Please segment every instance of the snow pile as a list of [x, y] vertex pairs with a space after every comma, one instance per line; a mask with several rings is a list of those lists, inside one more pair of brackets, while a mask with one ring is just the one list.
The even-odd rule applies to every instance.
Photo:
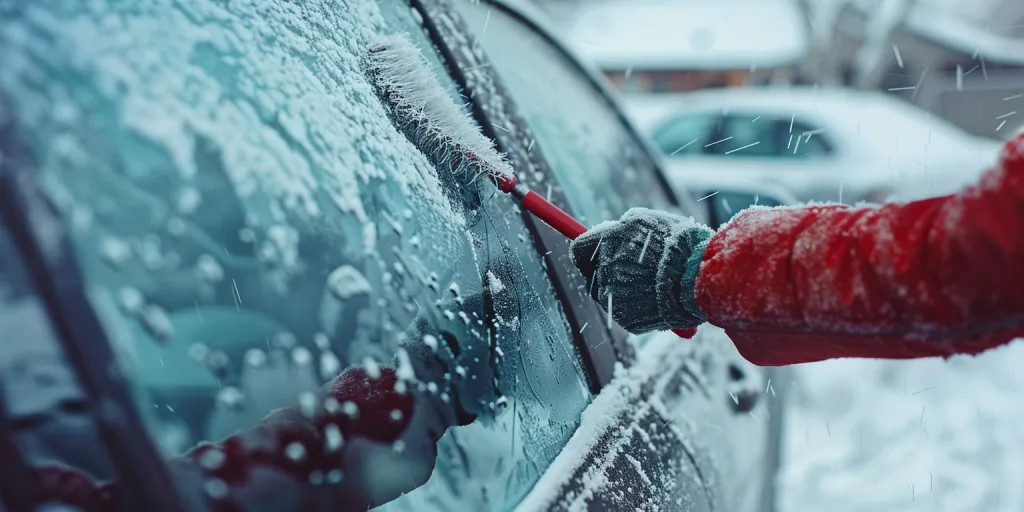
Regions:
[[1024, 361], [1024, 342], [1018, 341], [975, 357], [905, 361], [839, 360], [799, 366], [787, 411], [780, 505], [781, 511], [828, 510], [835, 512], [900, 511], [1015, 511], [1024, 509], [1024, 428], [1024, 382], [1018, 382], [1017, 370]]

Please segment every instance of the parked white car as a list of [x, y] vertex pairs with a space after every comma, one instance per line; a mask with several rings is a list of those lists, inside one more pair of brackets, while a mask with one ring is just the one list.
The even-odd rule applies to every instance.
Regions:
[[626, 97], [627, 110], [644, 132], [648, 132], [668, 158], [669, 179], [695, 193], [712, 193], [722, 186], [775, 184], [791, 190], [799, 200], [836, 201], [850, 204], [860, 201], [878, 202], [887, 199], [910, 199], [948, 193], [975, 179], [995, 159], [1000, 142], [970, 135], [958, 128], [891, 95], [836, 89], [788, 88], [747, 88], [704, 91], [692, 93]]

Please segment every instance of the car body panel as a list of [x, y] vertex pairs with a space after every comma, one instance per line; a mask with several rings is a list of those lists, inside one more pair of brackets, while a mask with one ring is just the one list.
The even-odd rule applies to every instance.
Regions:
[[[691, 342], [682, 343], [668, 332], [637, 338], [638, 360], [634, 367], [620, 368], [614, 379], [584, 413], [580, 429], [517, 510], [682, 510], [773, 510], [770, 501], [772, 480], [763, 478], [766, 453], [771, 465], [778, 465], [778, 452], [772, 448], [781, 426], [780, 408], [784, 391], [785, 370], [765, 372], [735, 358], [735, 350], [720, 329], [705, 325]], [[662, 493], [647, 493], [650, 487], [665, 489]], [[729, 375], [716, 370], [731, 366]]]

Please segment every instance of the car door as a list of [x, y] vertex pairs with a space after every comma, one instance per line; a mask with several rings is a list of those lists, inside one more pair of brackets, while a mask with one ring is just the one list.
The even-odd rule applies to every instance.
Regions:
[[[763, 422], [752, 415], [766, 412], [768, 400], [758, 400], [765, 390], [751, 391], [764, 382], [761, 373], [740, 360], [722, 336], [710, 335], [690, 345], [669, 335], [669, 343], [643, 338], [629, 343], [637, 349], [636, 365], [608, 384], [586, 414], [579, 434], [522, 505], [525, 510], [582, 506], [600, 509], [766, 510], [774, 464], [770, 453], [777, 433], [765, 413]], [[484, 3], [456, 3], [459, 10], [473, 29], [534, 137], [529, 145], [544, 156], [567, 201], [567, 208], [591, 224], [616, 218], [632, 206], [668, 209], [705, 218], [691, 203], [680, 204], [661, 178], [656, 159], [632, 129], [603, 88], [522, 12], [526, 7]], [[742, 475], [741, 481], [732, 481], [724, 475]]]
[[[0, 35], [0, 51], [18, 63], [0, 82], [5, 122], [11, 120], [33, 157], [2, 173], [20, 208], [47, 204], [48, 223], [23, 223], [34, 247], [50, 250], [76, 272], [50, 275], [56, 316], [86, 315], [97, 329], [77, 341], [98, 365], [77, 368], [88, 383], [116, 376], [121, 394], [95, 393], [89, 406], [138, 419], [137, 425], [115, 416], [147, 449], [133, 454], [149, 463], [123, 466], [113, 478], [162, 497], [144, 477], [173, 478], [177, 496], [137, 510], [197, 510], [229, 503], [245, 510], [362, 510], [378, 504], [385, 510], [506, 510], [525, 497], [577, 429], [582, 412], [619, 357], [599, 319], [589, 326], [552, 276], [556, 265], [537, 230], [525, 221], [514, 203], [484, 180], [456, 181], [471, 170], [448, 173], [444, 152], [406, 133], [376, 94], [364, 64], [375, 35], [405, 34], [418, 48], [451, 101], [472, 110], [505, 99], [477, 89], [469, 99], [448, 73], [459, 74], [438, 36], [438, 23], [449, 37], [464, 37], [456, 23], [430, 15], [419, 2], [350, 0], [293, 4], [199, 2], [85, 5], [47, 2], [3, 13]], [[307, 469], [317, 447], [289, 441], [276, 426], [303, 426], [322, 409], [337, 408], [352, 418], [371, 412], [317, 398], [319, 389], [345, 368], [359, 367], [371, 377], [387, 364], [407, 373], [418, 408], [401, 439], [386, 445], [362, 439], [335, 439], [345, 457], [341, 467]], [[193, 458], [189, 447], [257, 429], [269, 447], [239, 478], [230, 446]], [[417, 365], [416, 354], [441, 351], [451, 358], [439, 368]], [[458, 418], [455, 428], [432, 430], [431, 407]], [[39, 48], [48, 48], [44, 61], [34, 57]]]

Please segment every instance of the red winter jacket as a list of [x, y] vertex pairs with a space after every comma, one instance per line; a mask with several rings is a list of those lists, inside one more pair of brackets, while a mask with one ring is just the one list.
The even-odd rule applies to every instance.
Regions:
[[787, 208], [756, 208], [740, 213], [713, 237], [707, 248], [696, 284], [696, 301], [710, 323], [724, 328], [744, 358], [761, 366], [776, 366], [844, 357], [861, 357], [898, 359], [978, 353], [1024, 335], [1024, 138], [1023, 134], [1005, 145], [1000, 162], [976, 184], [957, 194], [902, 204], [888, 204], [880, 207], [814, 206]]

